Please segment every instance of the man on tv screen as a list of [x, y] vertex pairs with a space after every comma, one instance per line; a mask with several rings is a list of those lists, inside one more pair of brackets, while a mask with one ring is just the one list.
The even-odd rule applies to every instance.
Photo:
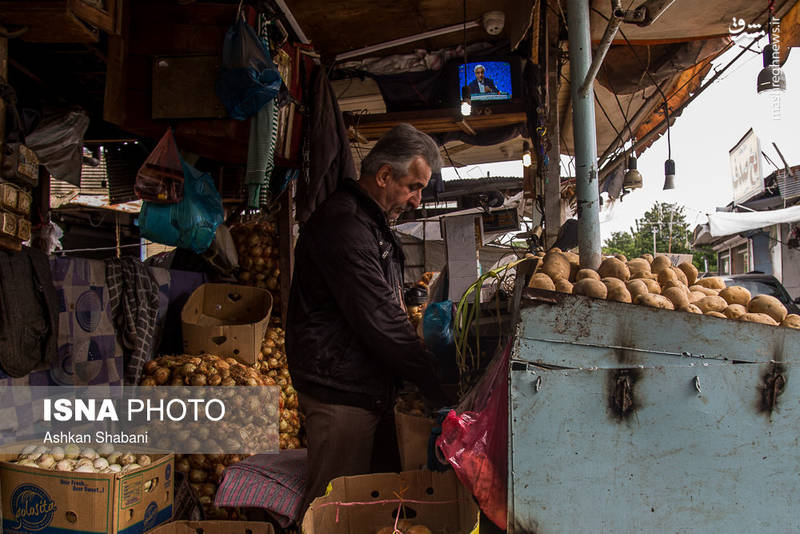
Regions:
[[474, 67], [475, 80], [469, 83], [469, 89], [471, 94], [490, 93], [495, 93], [499, 92], [491, 78], [485, 77], [485, 67], [479, 64]]

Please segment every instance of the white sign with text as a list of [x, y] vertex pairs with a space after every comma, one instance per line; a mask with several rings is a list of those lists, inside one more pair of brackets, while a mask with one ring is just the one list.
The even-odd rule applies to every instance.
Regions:
[[758, 138], [752, 128], [751, 128], [733, 149], [729, 151], [730, 156], [733, 190], [733, 200], [735, 204], [740, 204], [764, 191], [764, 183], [762, 169], [760, 143]]

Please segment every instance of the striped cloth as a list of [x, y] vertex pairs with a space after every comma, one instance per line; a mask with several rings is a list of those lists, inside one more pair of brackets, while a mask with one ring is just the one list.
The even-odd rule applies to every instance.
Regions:
[[306, 480], [306, 448], [293, 450], [281, 450], [279, 454], [260, 454], [228, 467], [225, 471], [223, 480], [216, 494], [215, 503], [216, 507], [252, 507], [264, 509], [284, 528], [299, 520]]

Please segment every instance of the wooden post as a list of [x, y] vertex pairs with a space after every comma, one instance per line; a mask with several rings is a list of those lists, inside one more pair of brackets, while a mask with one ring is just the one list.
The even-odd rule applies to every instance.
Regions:
[[[4, 37], [0, 37], [0, 77], [7, 81], [8, 77], [8, 39]], [[4, 100], [0, 98], [0, 163], [2, 160], [5, 136], [5, 127], [6, 105]]]
[[558, 74], [558, 31], [559, 21], [557, 15], [551, 10], [547, 10], [545, 25], [546, 61], [547, 91], [547, 131], [551, 147], [548, 153], [549, 165], [544, 174], [545, 234], [545, 241], [546, 247], [551, 247], [555, 242], [563, 222], [562, 217], [560, 190], [560, 124], [558, 114], [558, 88], [560, 80]]

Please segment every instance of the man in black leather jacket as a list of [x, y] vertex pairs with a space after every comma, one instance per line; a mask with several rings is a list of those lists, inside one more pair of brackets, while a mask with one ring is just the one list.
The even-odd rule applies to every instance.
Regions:
[[396, 388], [402, 379], [415, 383], [430, 402], [442, 406], [447, 402], [437, 379], [433, 356], [422, 344], [408, 320], [402, 298], [404, 253], [389, 226], [404, 210], [417, 208], [432, 172], [439, 172], [441, 161], [437, 145], [430, 137], [407, 124], [400, 124], [381, 138], [363, 161], [359, 182], [348, 180], [318, 208], [302, 228], [295, 250], [295, 265], [288, 310], [286, 345], [290, 373], [306, 417], [309, 471], [305, 506], [322, 493], [333, 477], [368, 473], [375, 431], [382, 414], [391, 409]]

